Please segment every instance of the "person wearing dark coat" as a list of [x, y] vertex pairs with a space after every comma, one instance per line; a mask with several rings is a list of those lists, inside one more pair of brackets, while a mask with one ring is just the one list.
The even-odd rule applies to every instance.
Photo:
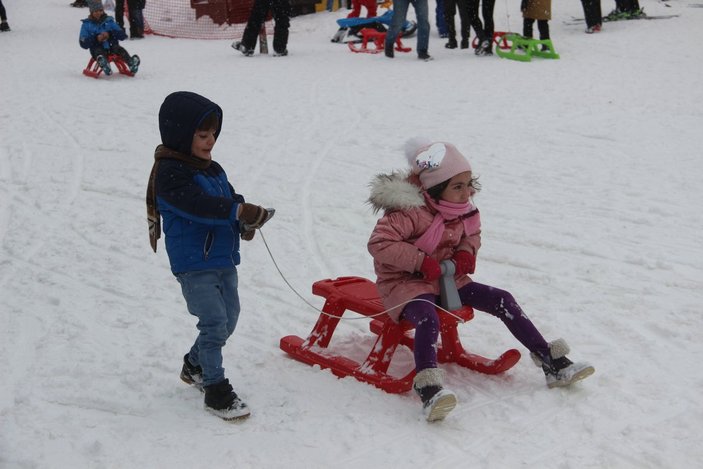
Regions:
[[11, 30], [7, 21], [6, 11], [4, 6], [2, 2], [2, 0], [0, 0], [0, 32], [8, 32]]
[[254, 50], [258, 36], [269, 12], [272, 11], [275, 25], [273, 42], [274, 56], [286, 56], [288, 53], [287, 46], [289, 34], [291, 6], [289, 0], [255, 0], [246, 26], [241, 41], [236, 41], [232, 43], [232, 47], [241, 52], [246, 56], [253, 55]]
[[144, 37], [144, 25], [143, 10], [146, 5], [146, 0], [117, 0], [115, 6], [115, 19], [118, 25], [124, 30], [124, 6], [126, 1], [128, 12], [128, 17], [130, 29], [130, 39], [139, 39]]

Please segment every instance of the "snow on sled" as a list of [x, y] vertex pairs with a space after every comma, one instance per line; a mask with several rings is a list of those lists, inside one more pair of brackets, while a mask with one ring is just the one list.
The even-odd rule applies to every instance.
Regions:
[[[415, 373], [414, 365], [404, 376], [393, 376], [387, 372], [398, 344], [413, 349], [414, 344], [413, 325], [407, 321], [395, 322], [386, 314], [375, 316], [385, 311], [374, 282], [364, 278], [351, 276], [317, 281], [313, 284], [312, 293], [326, 299], [321, 313], [311, 332], [306, 339], [292, 335], [280, 339], [280, 348], [297, 360], [310, 365], [318, 365], [323, 369], [329, 369], [338, 377], [352, 376], [360, 381], [371, 384], [389, 393], [401, 393], [410, 391]], [[460, 341], [457, 328], [459, 322], [467, 322], [473, 318], [473, 310], [468, 306], [453, 311], [455, 317], [438, 309], [440, 321], [440, 339], [437, 352], [438, 361], [442, 363], [454, 363], [484, 374], [499, 374], [513, 367], [520, 359], [520, 352], [512, 348], [494, 360], [466, 351]], [[344, 356], [330, 353], [328, 348], [336, 327], [347, 309], [371, 318], [370, 331], [378, 336], [365, 360], [361, 363]]]

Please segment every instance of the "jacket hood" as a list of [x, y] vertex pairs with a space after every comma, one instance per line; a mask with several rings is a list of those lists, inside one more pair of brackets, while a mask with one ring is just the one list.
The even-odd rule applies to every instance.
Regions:
[[384, 210], [384, 211], [405, 210], [424, 206], [425, 202], [419, 182], [414, 181], [409, 171], [395, 171], [390, 174], [380, 174], [376, 175], [369, 185], [371, 189], [371, 193], [367, 202], [372, 206], [374, 213]]
[[222, 110], [219, 105], [202, 96], [192, 92], [180, 91], [168, 95], [161, 106], [159, 113], [159, 128], [162, 142], [166, 147], [186, 155], [190, 155], [193, 136], [203, 119], [213, 112], [219, 116], [219, 125], [215, 133], [215, 139], [218, 138], [222, 125]]

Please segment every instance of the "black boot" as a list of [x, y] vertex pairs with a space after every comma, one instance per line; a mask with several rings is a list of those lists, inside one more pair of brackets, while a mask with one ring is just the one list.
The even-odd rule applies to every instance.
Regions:
[[183, 365], [180, 377], [182, 381], [188, 384], [196, 387], [200, 390], [204, 392], [202, 385], [202, 368], [199, 366], [195, 366], [190, 363], [189, 358], [189, 354], [186, 354], [183, 359]]
[[231, 420], [245, 418], [250, 415], [250, 411], [246, 403], [240, 400], [227, 379], [216, 384], [203, 387], [205, 394], [204, 401], [205, 409], [209, 412], [225, 420]]
[[437, 368], [427, 368], [418, 372], [413, 381], [413, 388], [423, 402], [423, 413], [429, 422], [434, 421], [443, 420], [456, 405], [457, 401], [456, 396], [452, 391], [443, 388], [443, 375], [441, 370]]
[[445, 48], [450, 49], [456, 49], [458, 45], [455, 37], [450, 37], [448, 41], [445, 45]]

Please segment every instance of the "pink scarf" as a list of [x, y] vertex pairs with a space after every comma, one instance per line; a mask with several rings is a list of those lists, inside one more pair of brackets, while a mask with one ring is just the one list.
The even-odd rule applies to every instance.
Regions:
[[435, 202], [425, 191], [424, 196], [426, 205], [436, 211], [435, 216], [428, 229], [415, 241], [414, 245], [428, 255], [431, 255], [437, 247], [441, 239], [445, 229], [445, 220], [453, 220], [457, 218], [461, 218], [464, 228], [465, 235], [469, 236], [479, 231], [481, 226], [480, 219], [480, 215], [478, 209], [470, 202], [463, 204], [452, 203], [442, 200]]

